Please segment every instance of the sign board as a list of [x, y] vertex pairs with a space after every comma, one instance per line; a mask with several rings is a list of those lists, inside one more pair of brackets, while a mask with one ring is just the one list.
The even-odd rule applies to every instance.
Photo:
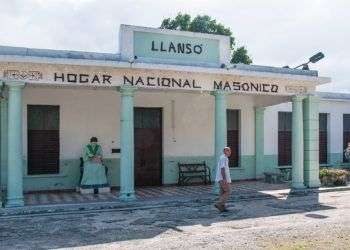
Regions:
[[120, 25], [120, 31], [119, 48], [122, 59], [129, 60], [137, 57], [136, 61], [141, 62], [166, 63], [168, 62], [181, 65], [194, 65], [213, 66], [218, 67], [222, 63], [227, 64], [230, 60], [230, 37], [228, 36], [200, 33], [196, 33], [184, 31], [151, 28], [126, 25]]
[[166, 34], [161, 34], [146, 32], [142, 32], [134, 31], [134, 54], [139, 58], [154, 58], [174, 60], [179, 60], [189, 62], [215, 63], [219, 64], [220, 60], [219, 41], [214, 39], [190, 37]]
[[165, 71], [161, 71], [154, 69], [145, 70], [141, 69], [109, 68], [99, 68], [88, 66], [81, 66], [49, 65], [46, 67], [42, 64], [34, 64], [0, 63], [0, 79], [7, 81], [20, 81], [31, 85], [64, 86], [112, 87], [126, 85], [130, 85], [138, 87], [141, 89], [150, 89], [172, 91], [176, 90], [189, 91], [208, 91], [221, 90], [230, 93], [260, 94], [269, 95], [291, 95], [299, 93], [305, 93], [313, 89], [314, 86], [307, 87], [303, 84], [295, 82], [290, 82], [280, 79], [269, 79], [253, 77], [232, 76], [226, 75], [196, 73]]

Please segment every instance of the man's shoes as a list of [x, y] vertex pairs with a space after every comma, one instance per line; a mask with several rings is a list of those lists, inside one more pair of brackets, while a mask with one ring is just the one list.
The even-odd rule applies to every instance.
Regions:
[[214, 205], [220, 212], [224, 212], [226, 209], [224, 206], [216, 203]]
[[230, 211], [226, 208], [222, 208], [224, 209], [220, 212], [228, 212]]

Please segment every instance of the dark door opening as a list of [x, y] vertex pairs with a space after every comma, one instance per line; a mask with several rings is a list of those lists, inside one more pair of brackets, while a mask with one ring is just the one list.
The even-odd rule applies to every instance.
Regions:
[[162, 185], [162, 108], [135, 108], [134, 111], [134, 156], [135, 184], [137, 186], [158, 186]]
[[59, 106], [39, 105], [27, 105], [27, 118], [28, 148], [28, 175], [45, 174], [55, 174], [59, 173], [59, 151], [60, 147], [59, 136]]
[[[350, 141], [350, 114], [343, 114], [343, 149], [344, 151], [347, 147], [347, 145]], [[343, 162], [349, 162], [348, 158], [347, 160], [346, 158], [344, 152], [343, 155]]]
[[290, 112], [278, 112], [278, 166], [290, 166], [292, 163], [292, 113]]
[[328, 162], [328, 137], [327, 118], [327, 113], [320, 113], [319, 116], [319, 163], [322, 164], [327, 164]]
[[227, 146], [231, 148], [231, 155], [229, 158], [229, 167], [239, 167], [239, 163], [240, 157], [239, 158], [240, 148], [240, 129], [239, 124], [240, 114], [239, 110], [234, 110], [228, 109], [227, 112]]

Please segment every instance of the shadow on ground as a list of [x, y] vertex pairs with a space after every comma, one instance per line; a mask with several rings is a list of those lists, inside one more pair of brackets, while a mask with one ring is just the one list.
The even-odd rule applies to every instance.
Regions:
[[103, 244], [108, 243], [122, 241], [153, 238], [169, 230], [175, 230], [181, 234], [183, 227], [197, 225], [209, 227], [215, 223], [253, 218], [268, 217], [298, 213], [307, 213], [308, 218], [323, 219], [327, 216], [318, 215], [317, 211], [332, 209], [336, 207], [322, 205], [319, 201], [319, 193], [298, 193], [281, 198], [266, 194], [262, 196], [258, 188], [256, 196], [262, 199], [254, 199], [239, 200], [235, 196], [240, 195], [234, 192], [230, 204], [231, 210], [227, 213], [219, 213], [213, 206], [213, 199], [206, 197], [195, 197], [191, 202], [169, 201], [163, 207], [144, 209], [138, 209], [126, 211], [105, 211], [89, 212], [60, 215], [50, 215], [31, 217], [5, 218], [0, 220], [0, 242], [3, 248], [61, 248]]

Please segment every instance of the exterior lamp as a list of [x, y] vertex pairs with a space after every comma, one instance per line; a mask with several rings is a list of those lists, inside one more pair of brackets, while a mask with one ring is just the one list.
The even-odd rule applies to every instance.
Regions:
[[323, 53], [322, 52], [318, 52], [318, 53], [309, 58], [309, 61], [298, 66], [293, 69], [296, 69], [302, 66], [302, 70], [309, 70], [309, 66], [308, 65], [311, 61], [311, 63], [315, 63], [324, 58], [325, 57]]
[[131, 68], [133, 64], [134, 64], [138, 57], [136, 55], [134, 56], [129, 58], [128, 63], [129, 61], [130, 67]]

